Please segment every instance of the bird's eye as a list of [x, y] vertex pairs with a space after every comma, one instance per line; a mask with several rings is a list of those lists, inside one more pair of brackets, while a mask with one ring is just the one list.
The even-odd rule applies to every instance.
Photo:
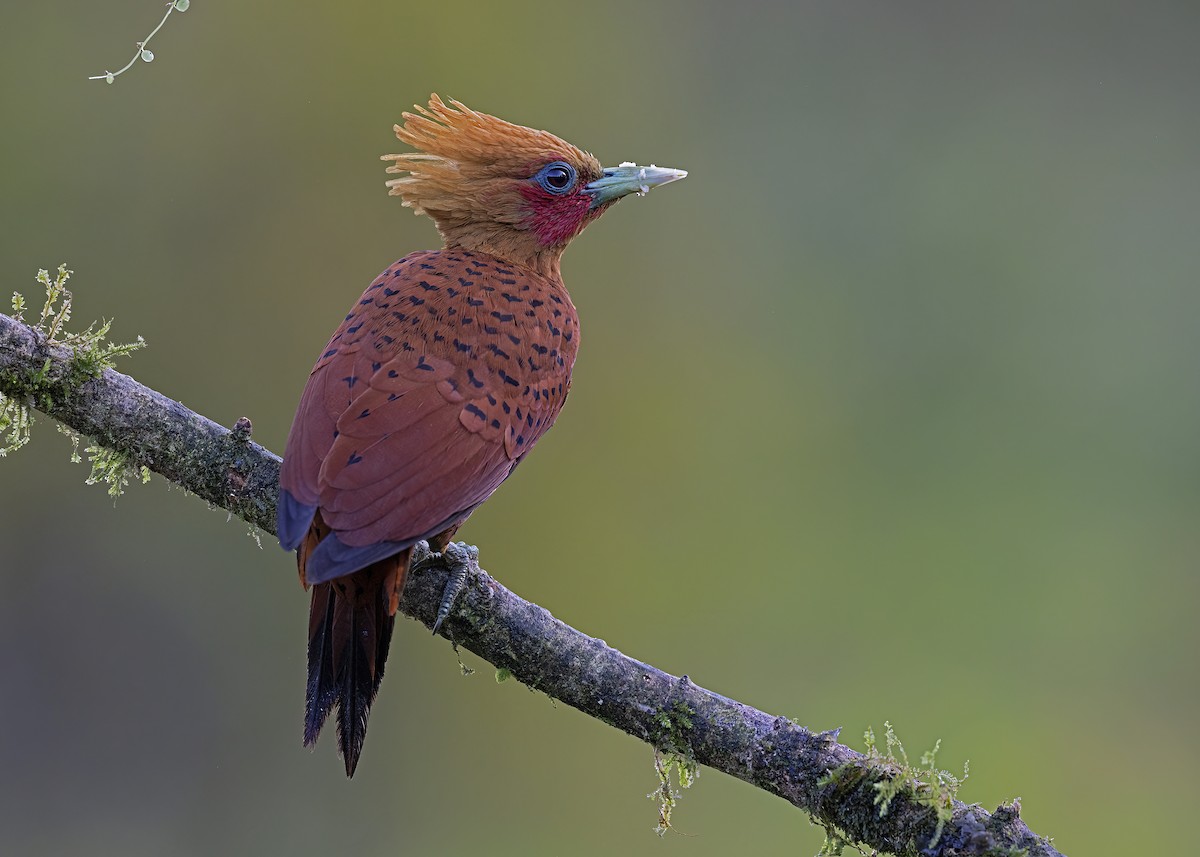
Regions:
[[564, 162], [553, 162], [540, 170], [535, 177], [540, 186], [549, 192], [555, 194], [562, 194], [572, 190], [577, 180], [577, 174], [574, 168]]

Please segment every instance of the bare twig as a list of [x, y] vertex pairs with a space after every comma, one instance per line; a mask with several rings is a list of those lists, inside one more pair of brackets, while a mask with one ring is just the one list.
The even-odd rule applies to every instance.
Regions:
[[[857, 843], [894, 854], [951, 857], [962, 855], [1059, 855], [1047, 839], [1034, 835], [1019, 817], [1018, 801], [993, 811], [947, 799], [941, 813], [923, 783], [909, 779], [911, 769], [875, 752], [865, 755], [837, 743], [837, 732], [813, 732], [785, 718], [773, 716], [635, 660], [557, 620], [544, 609], [513, 594], [472, 562], [467, 587], [440, 633], [528, 685], [644, 741], [677, 760], [707, 765], [779, 796], [809, 812], [839, 842]], [[248, 420], [229, 431], [111, 368], [98, 377], [79, 379], [69, 349], [48, 343], [42, 333], [0, 314], [0, 393], [27, 403], [273, 534], [279, 457], [249, 440]], [[411, 576], [400, 608], [431, 628], [449, 571], [434, 563]]]
[[154, 55], [147, 47], [152, 38], [160, 31], [174, 11], [186, 12], [190, 5], [190, 0], [171, 0], [166, 4], [167, 10], [159, 24], [141, 41], [137, 43], [137, 49], [132, 59], [123, 67], [116, 72], [108, 71], [101, 75], [89, 76], [88, 80], [104, 80], [111, 85], [116, 77], [126, 72], [140, 59], [147, 63], [153, 61]]

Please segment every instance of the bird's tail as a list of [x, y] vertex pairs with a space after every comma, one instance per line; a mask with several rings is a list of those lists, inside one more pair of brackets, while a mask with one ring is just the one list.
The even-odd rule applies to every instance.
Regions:
[[339, 750], [348, 776], [353, 776], [364, 741], [370, 708], [382, 679], [395, 619], [395, 596], [408, 566], [409, 554], [407, 550], [352, 574], [313, 586], [309, 624], [308, 671], [304, 741], [306, 747], [315, 744], [324, 722], [336, 706]]

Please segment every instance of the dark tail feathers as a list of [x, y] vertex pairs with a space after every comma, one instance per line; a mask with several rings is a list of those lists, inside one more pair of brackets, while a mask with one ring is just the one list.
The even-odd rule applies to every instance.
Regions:
[[353, 775], [363, 746], [370, 708], [381, 682], [394, 624], [385, 587], [388, 571], [395, 568], [397, 558], [393, 557], [341, 578], [313, 586], [310, 613], [308, 657], [308, 675], [304, 740], [306, 747], [315, 744], [325, 720], [336, 706], [338, 744], [348, 777]]

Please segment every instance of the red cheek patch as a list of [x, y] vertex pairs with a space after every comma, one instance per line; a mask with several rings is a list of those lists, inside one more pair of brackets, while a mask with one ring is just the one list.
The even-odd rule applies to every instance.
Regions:
[[588, 196], [577, 191], [565, 196], [555, 196], [534, 185], [526, 185], [519, 190], [528, 204], [530, 215], [526, 224], [537, 236], [540, 243], [545, 246], [554, 246], [564, 244], [577, 235], [589, 219], [591, 200]]

